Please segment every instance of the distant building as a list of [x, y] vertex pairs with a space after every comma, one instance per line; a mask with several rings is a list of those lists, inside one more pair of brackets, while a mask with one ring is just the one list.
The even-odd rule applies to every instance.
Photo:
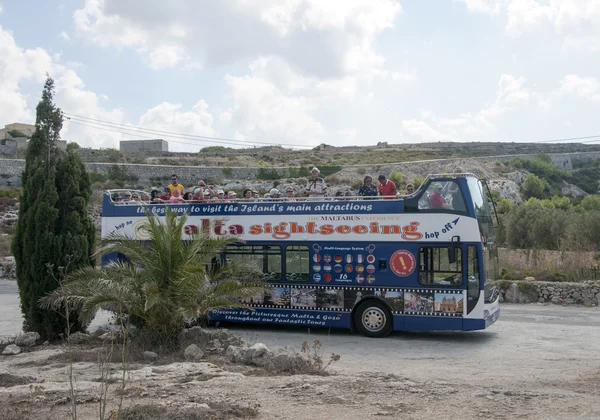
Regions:
[[27, 137], [30, 137], [35, 131], [35, 125], [30, 124], [16, 123], [11, 123], [13, 124], [8, 124], [3, 127], [5, 128], [0, 129], [0, 140], [9, 139], [13, 137], [8, 132], [14, 131], [18, 131], [22, 133]]
[[120, 152], [128, 154], [144, 154], [158, 152], [168, 152], [168, 142], [164, 140], [160, 139], [151, 139], [149, 140], [130, 140], [120, 141]]

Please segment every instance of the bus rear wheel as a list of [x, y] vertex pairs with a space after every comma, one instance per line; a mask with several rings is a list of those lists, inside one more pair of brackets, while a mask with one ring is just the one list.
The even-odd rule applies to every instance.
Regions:
[[392, 315], [388, 308], [384, 303], [377, 300], [368, 300], [360, 305], [357, 309], [354, 315], [354, 323], [359, 332], [364, 335], [370, 337], [383, 337], [389, 334], [393, 328], [393, 320]]

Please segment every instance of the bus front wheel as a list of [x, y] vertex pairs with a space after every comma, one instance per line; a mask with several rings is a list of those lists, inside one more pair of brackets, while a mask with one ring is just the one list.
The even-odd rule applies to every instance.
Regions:
[[354, 315], [354, 319], [355, 325], [359, 332], [364, 335], [370, 337], [383, 337], [389, 334], [393, 328], [393, 320], [392, 315], [388, 308], [384, 303], [377, 300], [368, 300], [360, 305], [357, 309]]

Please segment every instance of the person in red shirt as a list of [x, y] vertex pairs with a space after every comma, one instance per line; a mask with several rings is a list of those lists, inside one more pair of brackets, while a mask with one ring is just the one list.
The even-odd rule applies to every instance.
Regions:
[[440, 185], [436, 185], [433, 192], [430, 194], [429, 199], [431, 206], [432, 209], [442, 209], [447, 207], [447, 205], [446, 201], [442, 195], [442, 186]]
[[383, 175], [379, 175], [378, 179], [379, 183], [378, 187], [379, 195], [386, 199], [392, 199], [396, 198], [397, 188], [394, 182], [388, 179]]

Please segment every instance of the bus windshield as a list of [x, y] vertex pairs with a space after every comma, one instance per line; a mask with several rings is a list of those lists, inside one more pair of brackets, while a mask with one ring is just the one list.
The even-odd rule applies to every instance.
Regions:
[[485, 294], [485, 300], [488, 302], [495, 300], [497, 291], [494, 285], [498, 277], [498, 255], [492, 216], [489, 203], [484, 193], [484, 188], [482, 182], [475, 178], [468, 178], [467, 181], [471, 195], [477, 220], [481, 234], [482, 248], [484, 268]]

